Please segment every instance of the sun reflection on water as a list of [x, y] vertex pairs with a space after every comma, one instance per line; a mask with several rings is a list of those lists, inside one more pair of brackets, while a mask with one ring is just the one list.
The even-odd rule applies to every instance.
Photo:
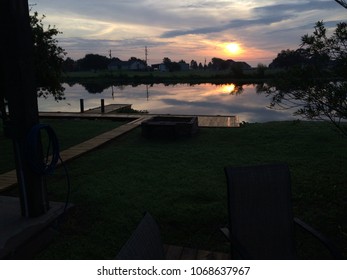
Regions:
[[57, 103], [49, 98], [45, 99], [39, 98], [38, 103], [41, 112], [80, 112], [80, 99], [84, 99], [85, 110], [100, 106], [100, 100], [104, 98], [105, 104], [132, 104], [132, 108], [136, 110], [143, 110], [147, 111], [151, 114], [179, 114], [213, 115], [238, 116], [240, 121], [254, 122], [258, 122], [291, 118], [291, 112], [276, 111], [267, 109], [270, 101], [265, 94], [257, 94], [255, 85], [230, 83], [225, 85], [207, 84], [200, 84], [192, 86], [184, 84], [180, 84], [172, 86], [168, 86], [161, 84], [156, 84], [151, 86], [141, 85], [135, 87], [131, 86], [113, 87], [107, 88], [102, 93], [89, 94], [83, 86], [78, 84], [71, 86], [64, 83], [66, 100]]
[[227, 85], [223, 85], [222, 90], [223, 94], [224, 93], [230, 94], [234, 92], [236, 86], [234, 85], [236, 84], [225, 84]]

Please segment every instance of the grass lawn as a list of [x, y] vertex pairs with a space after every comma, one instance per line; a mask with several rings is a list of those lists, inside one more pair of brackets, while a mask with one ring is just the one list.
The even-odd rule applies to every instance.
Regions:
[[[114, 258], [118, 250], [130, 235], [146, 209], [150, 211], [160, 225], [164, 242], [170, 244], [226, 251], [228, 246], [218, 229], [227, 222], [226, 183], [223, 170], [225, 165], [241, 165], [283, 161], [290, 165], [293, 184], [293, 201], [295, 214], [334, 240], [346, 255], [347, 251], [347, 139], [339, 136], [325, 123], [295, 122], [275, 122], [260, 124], [248, 124], [242, 128], [230, 129], [201, 129], [196, 137], [176, 141], [150, 140], [142, 138], [140, 128], [68, 164], [72, 188], [71, 200], [76, 206], [68, 220], [60, 229], [60, 233], [51, 245], [37, 257], [41, 259], [107, 259]], [[66, 193], [66, 182], [62, 171], [58, 170], [54, 176], [50, 178], [48, 186], [51, 200], [64, 201]], [[300, 252], [309, 252], [309, 254], [302, 254], [302, 258], [326, 258], [325, 252], [319, 250], [315, 243], [298, 232]]]
[[[107, 120], [96, 120], [92, 122], [90, 120], [74, 119], [76, 120], [58, 119], [44, 119], [39, 122], [46, 124], [49, 124], [54, 130], [59, 138], [59, 142], [61, 150], [63, 150], [67, 148], [80, 143], [91, 138], [100, 134], [123, 124], [125, 122], [115, 122]], [[4, 137], [3, 132], [3, 127], [1, 123], [0, 125], [0, 174], [4, 172], [9, 171], [15, 168], [13, 149], [12, 142], [8, 139]], [[92, 123], [94, 125], [89, 125]], [[45, 134], [43, 132], [43, 137]]]
[[[107, 259], [114, 258], [117, 252], [130, 235], [146, 209], [157, 219], [161, 228], [163, 241], [169, 244], [182, 245], [204, 249], [227, 251], [228, 247], [223, 236], [219, 232], [219, 227], [226, 224], [227, 218], [226, 183], [223, 167], [227, 165], [236, 165], [259, 164], [271, 162], [287, 162], [291, 168], [293, 188], [293, 201], [295, 214], [335, 241], [347, 256], [347, 139], [339, 136], [328, 124], [296, 121], [293, 122], [274, 122], [259, 124], [247, 124], [243, 127], [231, 129], [219, 129], [211, 128], [201, 129], [195, 137], [176, 141], [148, 140], [141, 137], [141, 130], [137, 129], [67, 164], [71, 179], [72, 192], [71, 201], [76, 205], [68, 219], [59, 229], [60, 233], [51, 245], [39, 255], [37, 259]], [[64, 201], [66, 194], [66, 180], [62, 170], [58, 169], [53, 176], [48, 178], [48, 189], [51, 201]], [[325, 252], [319, 250], [316, 244], [298, 231], [299, 252], [310, 252], [301, 258], [326, 258]], [[68, 122], [64, 128], [72, 126], [70, 138], [77, 137], [82, 126], [75, 127], [73, 122]], [[85, 126], [99, 126], [99, 122], [90, 121]]]

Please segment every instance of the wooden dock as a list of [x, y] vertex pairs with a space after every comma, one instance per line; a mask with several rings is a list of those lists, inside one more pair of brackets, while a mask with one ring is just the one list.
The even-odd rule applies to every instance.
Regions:
[[122, 109], [130, 109], [132, 105], [133, 104], [108, 104], [110, 105], [101, 106], [87, 110], [82, 113], [87, 114], [91, 114], [100, 113], [104, 114], [115, 113], [118, 111], [120, 111]]
[[[39, 117], [48, 118], [77, 118], [114, 119], [126, 120], [127, 119], [133, 120], [140, 119], [144, 117], [149, 118], [157, 116], [172, 116], [176, 117], [183, 116], [181, 117], [193, 116], [191, 115], [178, 115], [158, 114], [154, 115], [150, 114], [130, 114], [116, 113], [112, 112], [101, 114], [103, 113], [93, 111], [94, 113], [88, 112], [90, 111], [85, 111], [85, 113], [74, 113], [52, 112], [41, 112]], [[198, 115], [198, 123], [199, 127], [206, 127], [215, 128], [219, 127], [232, 128], [239, 127], [239, 122], [237, 116], [216, 116]]]
[[221, 127], [230, 128], [235, 127], [239, 127], [239, 124], [237, 116], [198, 116], [198, 123], [199, 127], [208, 127], [213, 128]]
[[16, 185], [17, 183], [17, 175], [16, 170], [14, 170], [1, 174], [0, 175], [0, 192], [2, 192]]
[[[186, 117], [191, 117], [195, 115], [186, 115], [164, 114], [131, 114], [121, 113], [121, 109], [131, 109], [132, 104], [112, 104], [104, 105], [104, 101], [102, 98], [101, 102], [101, 106], [84, 111], [82, 108], [84, 105], [81, 105], [81, 113], [48, 112], [40, 112], [40, 117], [69, 118], [99, 118], [126, 119], [130, 119], [134, 120], [140, 118], [144, 116], [151, 117], [159, 116]], [[198, 115], [198, 123], [199, 127], [239, 127], [239, 122], [237, 116], [224, 116], [218, 115], [214, 116], [208, 115]], [[81, 100], [82, 104], [83, 104], [83, 100]]]

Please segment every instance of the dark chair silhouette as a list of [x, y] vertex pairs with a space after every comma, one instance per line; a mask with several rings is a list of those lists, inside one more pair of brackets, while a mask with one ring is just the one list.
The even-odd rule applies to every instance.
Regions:
[[122, 247], [118, 254], [117, 253], [116, 259], [123, 260], [155, 260], [164, 259], [164, 251], [159, 228], [154, 218], [147, 212], [146, 212], [135, 230], [127, 241]]
[[294, 223], [298, 225], [316, 237], [327, 247], [334, 258], [341, 260], [342, 256], [332, 243], [321, 234], [297, 218], [293, 218], [291, 199], [291, 185], [289, 167], [285, 164], [274, 164], [270, 165], [237, 167], [225, 167], [225, 172], [227, 179], [229, 222], [229, 227], [221, 229], [231, 242], [231, 253], [234, 258], [251, 259], [297, 259], [297, 255], [294, 237]]

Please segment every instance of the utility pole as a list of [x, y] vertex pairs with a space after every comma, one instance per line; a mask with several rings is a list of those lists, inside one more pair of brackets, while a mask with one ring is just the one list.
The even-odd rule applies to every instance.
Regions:
[[16, 163], [17, 178], [19, 187], [21, 210], [22, 216], [27, 217], [36, 217], [45, 213], [48, 209], [48, 203], [42, 175], [35, 173], [29, 165], [26, 155], [27, 136], [31, 128], [39, 122], [37, 98], [37, 92], [34, 73], [33, 42], [31, 29], [30, 25], [28, 4], [27, 0], [1, 0], [1, 35], [2, 33], [1, 53], [2, 75], [4, 75], [4, 83], [3, 88], [5, 97], [8, 102], [9, 116], [9, 120], [5, 122], [4, 129], [7, 136], [12, 139], [13, 143]]
[[148, 50], [146, 45], [145, 47], [145, 57], [146, 67], [148, 67]]

